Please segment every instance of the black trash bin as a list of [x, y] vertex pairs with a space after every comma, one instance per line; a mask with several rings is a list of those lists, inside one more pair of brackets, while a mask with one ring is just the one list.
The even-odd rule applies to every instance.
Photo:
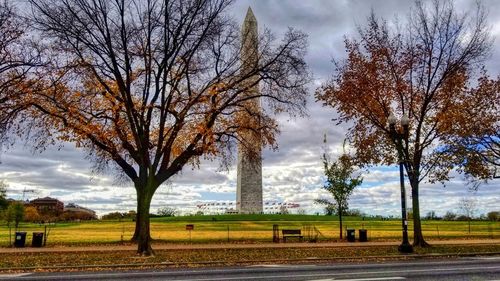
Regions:
[[355, 242], [355, 229], [347, 229], [347, 241], [350, 242]]
[[365, 229], [359, 229], [359, 242], [367, 242], [367, 230]]
[[15, 232], [15, 237], [14, 246], [17, 247], [23, 247], [25, 246], [26, 236], [26, 232]]
[[33, 232], [32, 237], [32, 247], [42, 247], [43, 245], [43, 241], [44, 233], [42, 232]]

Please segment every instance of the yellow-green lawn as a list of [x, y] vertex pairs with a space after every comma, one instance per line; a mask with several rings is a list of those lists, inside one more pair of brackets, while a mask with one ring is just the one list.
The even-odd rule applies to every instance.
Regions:
[[[194, 224], [194, 229], [191, 233], [192, 243], [215, 242], [272, 242], [273, 225], [278, 224], [280, 229], [303, 229], [303, 234], [307, 237], [310, 229], [316, 228], [320, 232], [319, 241], [333, 241], [339, 239], [339, 225], [336, 217], [297, 215], [270, 215], [234, 216], [209, 216], [162, 218], [151, 218], [151, 234], [153, 239], [167, 242], [180, 243], [190, 242], [190, 232], [186, 230], [186, 224]], [[49, 226], [48, 245], [110, 244], [130, 240], [134, 231], [135, 223], [130, 220], [125, 221], [102, 221], [59, 223]], [[433, 221], [423, 221], [424, 236], [428, 239], [483, 239], [500, 238], [500, 222], [478, 221], [471, 221], [471, 233], [468, 232], [468, 222], [431, 220]], [[401, 236], [401, 220], [378, 220], [347, 217], [344, 221], [344, 227], [356, 229], [356, 237], [358, 234], [357, 229], [363, 228], [368, 230], [368, 239], [380, 241], [399, 240]], [[18, 230], [27, 232], [27, 243], [31, 242], [31, 232], [44, 231], [45, 225], [22, 223]], [[9, 242], [9, 228], [2, 222], [0, 228], [0, 246], [7, 246]], [[412, 222], [409, 226], [409, 235], [412, 236]]]

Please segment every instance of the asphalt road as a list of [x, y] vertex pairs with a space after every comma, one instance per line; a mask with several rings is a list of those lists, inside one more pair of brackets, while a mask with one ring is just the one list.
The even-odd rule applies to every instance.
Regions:
[[495, 280], [500, 281], [500, 255], [491, 257], [476, 257], [441, 260], [396, 261], [375, 263], [345, 263], [308, 265], [261, 265], [221, 268], [183, 269], [175, 269], [123, 271], [79, 272], [44, 273], [0, 274], [0, 280], [38, 280], [42, 281], [49, 280], [133, 280], [206, 281], [210, 280], [233, 281], [294, 281], [298, 280], [319, 281], [341, 281], [410, 280], [486, 280], [490, 281]]

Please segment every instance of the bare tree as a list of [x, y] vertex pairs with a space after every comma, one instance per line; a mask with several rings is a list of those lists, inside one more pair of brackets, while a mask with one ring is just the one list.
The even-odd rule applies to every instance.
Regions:
[[33, 66], [39, 65], [39, 56], [38, 52], [31, 43], [26, 36], [27, 28], [27, 24], [17, 13], [13, 5], [6, 1], [0, 2], [0, 142], [4, 141], [6, 136], [5, 134], [8, 128], [12, 125], [12, 121], [22, 108], [12, 102], [13, 96], [19, 95], [25, 85], [21, 84], [27, 79], [28, 74]]
[[463, 197], [459, 202], [459, 207], [460, 209], [466, 217], [468, 222], [468, 232], [470, 235], [471, 231], [471, 220], [475, 214], [476, 210], [477, 201], [473, 198]]
[[[30, 91], [22, 102], [29, 104], [28, 121], [37, 123], [39, 128], [46, 128], [46, 133], [60, 140], [73, 142], [84, 148], [102, 165], [114, 163], [133, 183], [137, 194], [137, 214], [135, 238], [138, 242], [138, 254], [151, 255], [149, 214], [151, 199], [161, 184], [170, 179], [186, 165], [196, 166], [201, 156], [221, 159], [224, 164], [230, 157], [229, 151], [238, 142], [251, 147], [250, 142], [261, 142], [275, 148], [278, 127], [272, 115], [278, 112], [288, 112], [294, 115], [305, 113], [306, 82], [310, 79], [303, 59], [307, 44], [305, 35], [291, 28], [280, 42], [267, 30], [258, 38], [259, 48], [257, 63], [249, 65], [241, 62], [242, 55], [240, 29], [225, 13], [232, 1], [220, 0], [181, 1], [139, 0], [32, 0], [33, 13], [32, 19], [37, 29], [52, 47], [52, 64], [45, 69], [45, 82], [36, 84], [36, 91]], [[263, 98], [267, 106], [262, 110], [257, 110], [248, 101]], [[250, 131], [257, 132], [261, 139], [245, 140], [240, 137]], [[248, 91], [259, 83], [261, 91]], [[249, 122], [249, 116], [259, 122]]]
[[179, 210], [175, 208], [171, 207], [162, 207], [157, 210], [157, 215], [165, 217], [173, 217], [179, 214]]
[[7, 208], [8, 204], [8, 202], [6, 196], [6, 191], [8, 186], [7, 185], [3, 180], [0, 180], [0, 212]]

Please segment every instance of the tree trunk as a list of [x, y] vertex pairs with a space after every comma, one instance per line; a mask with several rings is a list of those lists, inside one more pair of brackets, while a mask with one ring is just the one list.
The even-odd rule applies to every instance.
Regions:
[[[131, 239], [132, 242], [138, 242], [139, 232], [140, 226], [138, 217], [140, 216], [142, 211], [139, 207], [141, 204], [139, 201], [139, 196], [137, 196], [137, 205], [135, 223], [135, 228], [134, 233]], [[148, 217], [149, 215], [149, 208], [148, 210]], [[149, 239], [152, 240], [151, 236]]]
[[343, 238], [342, 223], [342, 211], [340, 207], [339, 210], [339, 218], [340, 234], [340, 240], [344, 239]]
[[135, 231], [137, 235], [136, 239], [138, 246], [137, 254], [144, 256], [150, 256], [155, 254], [151, 246], [150, 225], [150, 214], [149, 214], [152, 197], [156, 187], [152, 182], [148, 181], [144, 186], [136, 186], [137, 194], [137, 204], [136, 229]]
[[[140, 207], [144, 203], [141, 203], [143, 200], [139, 194], [141, 189], [145, 187], [137, 186], [136, 185], [137, 201], [136, 215], [135, 222], [135, 228], [134, 233], [131, 239], [132, 242], [138, 242], [139, 240], [140, 228], [141, 230], [140, 222], [141, 222], [139, 218], [141, 216], [143, 216], [142, 212], [147, 212], [148, 219], [149, 217], [149, 212], [150, 210], [148, 206], [147, 210], [145, 209]], [[147, 190], [155, 190], [154, 186], [150, 187], [148, 187]], [[150, 242], [152, 240], [151, 235], [149, 238]], [[151, 194], [151, 199], [153, 195], [154, 194]], [[147, 185], [147, 183], [144, 184]]]
[[412, 195], [412, 205], [413, 215], [414, 235], [414, 239], [413, 246], [420, 247], [426, 247], [430, 245], [424, 240], [424, 238], [422, 232], [421, 220], [420, 216], [419, 203], [419, 199], [418, 182], [414, 181], [416, 180], [410, 180]]
[[[137, 210], [135, 221], [135, 228], [134, 233], [131, 239], [132, 242], [137, 242], [138, 240], [139, 235], [139, 231], [140, 227], [138, 222], [140, 221], [138, 220], [139, 214], [139, 209], [137, 206]], [[137, 205], [138, 207], [139, 205], [138, 200], [137, 201]]]

